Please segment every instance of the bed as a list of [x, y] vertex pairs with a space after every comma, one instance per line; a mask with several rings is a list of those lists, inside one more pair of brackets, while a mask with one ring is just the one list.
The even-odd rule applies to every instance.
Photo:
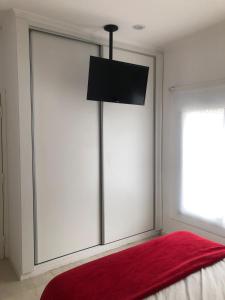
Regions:
[[202, 268], [201, 270], [194, 273], [188, 276], [184, 279], [177, 282], [155, 294], [146, 298], [148, 300], [225, 300], [225, 260], [222, 260], [206, 268]]
[[214, 299], [219, 300], [225, 299], [225, 246], [208, 240], [189, 232], [183, 231], [179, 231], [152, 240], [108, 256], [101, 258], [78, 267], [56, 276], [47, 286], [42, 295], [41, 300], [95, 300], [99, 299], [114, 300], [132, 300], [137, 299], [160, 300], [210, 300]]

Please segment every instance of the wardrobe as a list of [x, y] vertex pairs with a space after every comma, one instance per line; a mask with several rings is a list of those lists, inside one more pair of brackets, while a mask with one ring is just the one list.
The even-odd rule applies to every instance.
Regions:
[[155, 57], [135, 52], [114, 48], [114, 59], [137, 64], [149, 66], [149, 74], [145, 105], [142, 106], [92, 101], [86, 100], [90, 55], [108, 58], [108, 47], [68, 37], [36, 30], [30, 30], [31, 93], [31, 116], [32, 138], [34, 222], [35, 264], [39, 264], [69, 254], [89, 248], [109, 243], [155, 229], [155, 123], [155, 76], [156, 72]]

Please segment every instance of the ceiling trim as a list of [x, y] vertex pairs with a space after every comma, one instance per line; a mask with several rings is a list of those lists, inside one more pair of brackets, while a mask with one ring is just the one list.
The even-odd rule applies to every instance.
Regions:
[[[79, 27], [74, 24], [55, 20], [55, 19], [43, 16], [19, 9], [13, 8], [12, 10], [16, 17], [27, 21], [30, 27], [34, 27], [54, 32], [72, 36], [74, 37], [101, 45], [108, 45], [108, 39], [103, 39], [103, 38], [83, 30]], [[124, 43], [117, 41], [115, 36], [114, 46], [118, 48], [135, 51], [141, 53], [155, 56], [164, 54], [163, 53], [162, 49], [157, 48], [148, 48], [140, 47], [140, 45], [128, 43], [124, 42]]]

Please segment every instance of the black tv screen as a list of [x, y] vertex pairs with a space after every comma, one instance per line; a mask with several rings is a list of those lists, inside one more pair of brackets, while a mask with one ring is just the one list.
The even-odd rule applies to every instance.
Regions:
[[129, 104], [144, 105], [145, 101], [145, 97], [147, 85], [149, 67], [128, 63], [112, 60], [91, 56], [90, 58], [88, 86], [87, 99], [91, 100], [122, 103]]

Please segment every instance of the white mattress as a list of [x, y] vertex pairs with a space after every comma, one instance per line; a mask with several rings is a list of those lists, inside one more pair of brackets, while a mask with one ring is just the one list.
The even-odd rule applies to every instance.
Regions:
[[225, 259], [213, 265], [190, 275], [184, 279], [162, 290], [154, 295], [150, 296], [145, 299], [150, 300], [225, 300]]

